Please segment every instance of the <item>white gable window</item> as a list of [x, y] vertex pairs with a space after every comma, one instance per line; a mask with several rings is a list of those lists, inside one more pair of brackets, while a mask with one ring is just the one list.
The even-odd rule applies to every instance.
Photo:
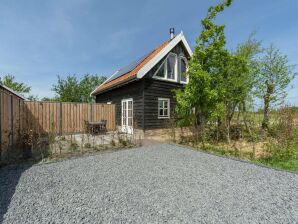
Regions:
[[166, 98], [158, 98], [158, 118], [161, 119], [166, 118], [170, 118], [170, 99]]
[[188, 82], [188, 78], [186, 77], [187, 65], [187, 59], [184, 57], [180, 56], [179, 59], [180, 64], [179, 62], [180, 67], [179, 65], [180, 82], [182, 83], [186, 83]]
[[167, 72], [167, 79], [172, 80], [176, 80], [177, 72], [177, 55], [172, 53], [170, 53], [167, 58], [167, 70], [166, 68]]
[[177, 76], [178, 64], [177, 55], [173, 53], [169, 53], [165, 60], [160, 66], [156, 72], [153, 77], [159, 79], [167, 80], [172, 81], [177, 81], [178, 74]]

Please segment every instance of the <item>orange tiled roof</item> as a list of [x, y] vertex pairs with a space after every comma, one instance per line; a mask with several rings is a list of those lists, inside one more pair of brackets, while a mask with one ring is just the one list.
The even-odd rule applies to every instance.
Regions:
[[168, 44], [171, 40], [168, 40], [162, 44], [157, 48], [154, 50], [142, 61], [133, 69], [129, 72], [117, 78], [107, 82], [96, 88], [96, 89], [94, 92], [95, 95], [98, 92], [121, 83], [130, 78], [136, 75], [138, 71], [152, 59]]

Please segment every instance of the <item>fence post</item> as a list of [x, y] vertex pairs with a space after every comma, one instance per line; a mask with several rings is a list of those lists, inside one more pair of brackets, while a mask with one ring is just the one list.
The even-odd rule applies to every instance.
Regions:
[[90, 104], [90, 120], [92, 123], [93, 119], [93, 106], [91, 102]]
[[59, 123], [59, 130], [60, 128], [59, 133], [61, 137], [62, 135], [62, 102], [60, 102], [60, 108]]
[[9, 150], [12, 150], [14, 141], [14, 136], [13, 129], [14, 131], [13, 117], [14, 117], [13, 114], [14, 107], [13, 106], [13, 95], [11, 95], [11, 101], [10, 99], [11, 103], [11, 149]]

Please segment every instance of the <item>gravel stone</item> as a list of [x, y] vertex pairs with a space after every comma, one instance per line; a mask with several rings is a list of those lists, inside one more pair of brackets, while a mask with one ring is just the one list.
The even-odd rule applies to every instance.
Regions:
[[10, 166], [0, 169], [0, 222], [7, 223], [298, 223], [298, 175], [294, 173], [279, 171], [246, 163], [195, 151], [188, 148], [169, 144], [157, 144], [151, 146], [106, 153], [78, 158], [50, 164], [29, 166]]

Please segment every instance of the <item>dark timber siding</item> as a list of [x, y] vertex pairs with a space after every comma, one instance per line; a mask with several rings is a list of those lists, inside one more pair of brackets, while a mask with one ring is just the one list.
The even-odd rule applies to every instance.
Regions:
[[[162, 81], [152, 78], [154, 74], [157, 70], [166, 57], [166, 55], [162, 60], [155, 65], [146, 75], [143, 79], [138, 81], [132, 82], [121, 87], [116, 88], [96, 96], [96, 103], [106, 103], [110, 101], [116, 105], [116, 125], [121, 125], [121, 99], [133, 98], [134, 128], [143, 129], [151, 129], [168, 128], [170, 125], [170, 119], [158, 119], [158, 98], [170, 98], [171, 119], [173, 117], [173, 113], [176, 105], [174, 97], [175, 93], [172, 91], [178, 88], [182, 88], [183, 84], [167, 81]], [[179, 43], [170, 51], [175, 53], [179, 56], [183, 56], [189, 59], [189, 56], [186, 51], [183, 45]]]
[[[175, 97], [174, 89], [178, 89], [183, 87], [183, 85], [178, 83], [163, 81], [152, 79], [144, 79], [144, 125], [146, 130], [153, 129], [166, 128], [170, 128], [170, 120], [173, 116], [176, 105], [174, 95]], [[170, 98], [170, 108], [171, 112], [170, 115], [170, 119], [158, 119], [158, 98]]]
[[142, 129], [143, 125], [143, 80], [139, 80], [141, 81], [136, 81], [126, 85], [106, 92], [96, 96], [96, 102], [99, 103], [106, 103], [111, 101], [116, 107], [116, 125], [117, 125], [121, 126], [121, 100], [131, 98], [133, 98], [133, 116], [134, 128]]

